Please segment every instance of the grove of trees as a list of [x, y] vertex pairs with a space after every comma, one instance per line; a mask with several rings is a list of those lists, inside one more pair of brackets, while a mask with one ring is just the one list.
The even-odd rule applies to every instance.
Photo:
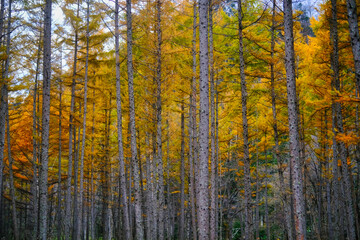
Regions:
[[137, 239], [192, 239], [207, 240], [223, 239], [360, 240], [360, 0], [324, 0], [320, 2], [283, 0], [49, 0], [0, 0], [0, 235], [0, 239], [107, 239]]

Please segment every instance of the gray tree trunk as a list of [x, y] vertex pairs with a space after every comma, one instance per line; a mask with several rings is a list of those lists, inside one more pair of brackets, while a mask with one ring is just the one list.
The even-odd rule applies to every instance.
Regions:
[[[115, 37], [116, 71], [116, 91], [117, 114], [117, 123], [118, 143], [119, 161], [120, 183], [120, 188], [122, 207], [123, 222], [125, 235], [125, 239], [130, 240], [131, 238], [131, 234], [129, 214], [129, 208], [127, 192], [126, 181], [126, 173], [124, 156], [122, 130], [122, 120], [121, 97], [120, 70], [119, 47], [119, 5], [118, 0], [116, 0], [115, 5]], [[127, 14], [131, 16], [131, 5], [127, 5]], [[131, 25], [130, 28], [130, 32], [129, 29], [127, 30], [128, 38], [131, 38]]]
[[184, 98], [181, 104], [181, 143], [180, 162], [181, 160], [180, 167], [180, 178], [181, 182], [180, 189], [180, 216], [179, 239], [181, 240], [185, 239], [185, 125], [184, 106]]
[[210, 57], [209, 55], [210, 73], [210, 91], [211, 119], [211, 173], [210, 186], [211, 184], [210, 197], [211, 200], [210, 205], [210, 239], [213, 240], [217, 239], [217, 226], [216, 222], [217, 214], [217, 199], [218, 195], [217, 188], [217, 163], [216, 159], [215, 128], [215, 99], [214, 66], [214, 57], [213, 34], [213, 1], [209, 0], [209, 49]]
[[275, 145], [275, 149], [274, 154], [278, 164], [278, 170], [281, 193], [281, 197], [283, 206], [283, 215], [285, 219], [285, 224], [288, 237], [289, 240], [293, 239], [292, 223], [291, 218], [291, 209], [288, 197], [286, 191], [287, 187], [285, 185], [283, 173], [284, 173], [283, 163], [282, 159], [280, 155], [279, 138], [277, 122], [276, 102], [275, 83], [275, 69], [274, 71], [275, 66], [274, 62], [275, 62], [274, 56], [275, 50], [275, 27], [277, 24], [275, 19], [276, 15], [276, 0], [273, 0], [272, 13], [271, 39], [271, 56], [272, 60], [270, 65], [271, 77], [271, 95], [272, 103], [273, 123], [274, 139]]
[[[13, 235], [14, 239], [17, 240], [19, 239], [19, 226], [17, 218], [16, 199], [14, 180], [13, 165], [13, 159], [11, 153], [11, 139], [10, 134], [9, 113], [9, 106], [7, 102], [6, 120], [7, 128], [7, 141], [8, 151], [9, 171], [10, 195], [11, 199], [11, 209], [12, 217]], [[8, 69], [9, 56], [6, 60], [5, 72], [9, 70]], [[11, 7], [9, 7], [9, 10], [11, 10]], [[8, 96], [5, 97], [8, 99]], [[8, 32], [10, 29], [9, 27]], [[9, 48], [9, 46], [6, 47]], [[10, 13], [9, 16], [10, 18]], [[9, 40], [8, 43], [10, 42]]]
[[132, 52], [132, 25], [131, 4], [131, 0], [126, 0], [127, 18], [127, 63], [129, 98], [129, 119], [131, 139], [130, 138], [131, 150], [131, 161], [133, 169], [134, 182], [135, 200], [135, 219], [136, 231], [135, 238], [138, 240], [144, 239], [144, 232], [142, 212], [142, 199], [140, 185], [139, 167], [137, 153], [136, 135], [135, 114], [135, 108], [133, 76], [133, 67], [132, 60], [133, 62]]
[[156, 71], [156, 85], [157, 83], [156, 92], [156, 136], [157, 154], [156, 159], [157, 169], [156, 169], [158, 180], [157, 186], [158, 188], [157, 195], [158, 193], [158, 240], [162, 240], [165, 238], [164, 227], [164, 209], [165, 205], [164, 190], [163, 164], [162, 143], [162, 107], [161, 86], [162, 78], [161, 74], [162, 62], [162, 54], [161, 52], [162, 40], [161, 17], [162, 13], [161, 4], [161, 0], [156, 0], [156, 33], [157, 37], [156, 60], [157, 64]]
[[191, 86], [190, 101], [189, 124], [189, 172], [190, 184], [189, 188], [190, 194], [191, 213], [192, 235], [192, 239], [196, 240], [197, 238], [196, 214], [195, 179], [194, 164], [197, 158], [196, 143], [196, 94], [197, 90], [196, 81], [196, 36], [197, 22], [196, 24], [197, 13], [196, 0], [194, 0], [193, 7], [193, 27], [192, 50], [192, 56], [193, 60], [192, 67], [192, 73]]
[[245, 239], [252, 239], [252, 231], [251, 229], [252, 223], [251, 194], [251, 183], [250, 168], [249, 145], [248, 129], [247, 108], [247, 88], [245, 76], [245, 63], [243, 53], [244, 52], [243, 45], [243, 30], [242, 21], [243, 17], [242, 12], [242, 1], [238, 0], [238, 19], [239, 29], [238, 33], [239, 39], [239, 52], [240, 68], [241, 90], [242, 117], [243, 136], [244, 158], [243, 157], [244, 165], [244, 188], [245, 192], [244, 195], [245, 223]]
[[[85, 67], [84, 90], [84, 108], [83, 119], [82, 140], [80, 162], [80, 182], [78, 204], [79, 213], [77, 217], [75, 223], [74, 230], [75, 239], [83, 239], [82, 219], [83, 215], [83, 203], [84, 199], [83, 195], [84, 189], [84, 163], [86, 132], [86, 127], [87, 107], [87, 103], [88, 81], [88, 76], [89, 54], [89, 19], [90, 13], [89, 0], [87, 0], [86, 26], [86, 52]], [[78, 135], [80, 141], [80, 134], [79, 136]]]
[[[349, 229], [348, 236], [350, 240], [356, 239], [356, 233], [354, 211], [354, 205], [351, 193], [351, 183], [349, 169], [347, 163], [346, 148], [344, 142], [338, 142], [337, 146], [339, 157], [341, 160], [341, 165], [342, 179], [344, 186], [343, 190], [345, 194], [344, 196], [347, 216], [348, 228]], [[337, 13], [336, 0], [332, 0], [332, 12], [331, 37], [333, 45], [333, 49], [331, 65], [333, 70], [334, 77], [332, 83], [332, 88], [340, 92], [339, 64], [338, 49], [337, 19]], [[344, 133], [342, 116], [341, 103], [336, 102], [333, 103], [335, 112], [334, 111], [335, 117], [335, 124], [337, 131], [334, 132], [336, 137], [337, 132]], [[349, 23], [350, 21], [350, 14], [348, 10], [349, 16]], [[348, 7], [352, 4], [348, 3]], [[357, 28], [358, 37], [359, 32]], [[356, 63], [355, 61], [355, 66], [357, 66]], [[360, 57], [360, 53], [355, 53], [359, 54]], [[356, 23], [357, 26], [357, 20]], [[360, 62], [357, 63], [360, 64]]]
[[[78, 26], [75, 26], [74, 52], [73, 72], [71, 88], [71, 104], [70, 108], [69, 129], [69, 144], [68, 169], [66, 189], [65, 208], [65, 220], [66, 218], [64, 229], [65, 236], [65, 240], [70, 240], [71, 230], [71, 188], [72, 182], [73, 148], [73, 138], [72, 140], [74, 129], [74, 118], [75, 96], [76, 79], [77, 71], [77, 63], [78, 41]], [[77, 0], [77, 18], [79, 15], [79, 0]]]
[[50, 111], [50, 95], [51, 73], [51, 22], [52, 4], [52, 0], [46, 0], [45, 10], [44, 31], [44, 45], [43, 50], [44, 54], [43, 67], [43, 95], [42, 118], [42, 124], [41, 147], [41, 155], [40, 178], [39, 187], [40, 207], [39, 211], [40, 215], [40, 239], [45, 240], [47, 239], [47, 219], [48, 183], [48, 161], [49, 139]]
[[[4, 160], [5, 142], [6, 120], [6, 112], [7, 100], [5, 97], [7, 90], [7, 81], [3, 71], [1, 78], [1, 88], [0, 111], [0, 225], [2, 228], [3, 218], [3, 214], [2, 210], [3, 210], [2, 204], [3, 178]], [[0, 19], [0, 45], [1, 47], [3, 43], [4, 22], [5, 0], [1, 0]], [[2, 236], [3, 231], [4, 230], [0, 229], [0, 236]]]
[[[57, 207], [57, 240], [61, 240], [61, 236], [62, 232], [61, 233], [62, 228], [61, 205], [62, 191], [62, 187], [61, 183], [62, 179], [61, 180], [62, 174], [61, 168], [62, 152], [62, 102], [62, 95], [63, 91], [62, 86], [62, 81], [61, 77], [62, 71], [62, 65], [61, 63], [60, 71], [59, 86], [60, 84], [59, 95], [59, 142], [58, 167], [58, 191], [57, 196], [58, 200]], [[61, 62], [62, 60], [62, 48], [61, 50]], [[36, 149], [34, 149], [34, 152], [36, 152]], [[34, 102], [35, 104], [35, 100], [34, 98]]]
[[199, 22], [200, 56], [200, 111], [199, 134], [199, 144], [200, 148], [199, 155], [198, 190], [197, 198], [198, 204], [198, 220], [199, 240], [205, 240], [209, 239], [209, 192], [208, 188], [209, 184], [208, 179], [209, 172], [208, 168], [209, 146], [209, 87], [208, 83], [209, 79], [209, 67], [208, 44], [208, 12], [209, 4], [208, 0], [199, 0]]
[[356, 0], [347, 0], [347, 11], [349, 27], [350, 36], [353, 55], [355, 71], [356, 83], [357, 90], [358, 96], [360, 93], [360, 43], [359, 26], [357, 12], [357, 5]]
[[30, 189], [32, 197], [31, 198], [31, 209], [32, 207], [31, 213], [30, 228], [32, 228], [31, 232], [32, 236], [32, 239], [37, 239], [38, 235], [37, 230], [38, 232], [38, 150], [37, 152], [38, 146], [37, 140], [38, 132], [38, 126], [37, 107], [38, 85], [38, 79], [40, 68], [40, 63], [42, 44], [42, 31], [40, 31], [39, 43], [38, 48], [36, 67], [35, 78], [34, 90], [33, 97], [33, 154], [32, 158], [33, 170], [33, 177]]
[[[2, 73], [0, 84], [1, 91], [0, 104], [0, 196], [2, 196], [3, 184], [3, 172], [4, 166], [3, 162], [4, 158], [5, 138], [5, 99], [3, 96], [3, 92], [5, 84], [5, 79], [3, 74]], [[0, 13], [0, 46], [2, 46], [3, 40], [4, 18], [5, 4], [5, 0], [1, 0]], [[2, 228], [3, 224], [3, 212], [2, 197], [0, 197], [0, 225]], [[4, 230], [0, 229], [0, 236], [2, 236], [3, 231]]]
[[300, 159], [300, 152], [299, 131], [297, 111], [296, 85], [295, 74], [294, 49], [293, 27], [292, 8], [292, 0], [284, 0], [284, 21], [285, 43], [285, 63], [287, 83], [287, 91], [289, 123], [290, 154], [292, 181], [292, 186], [294, 205], [294, 213], [296, 237], [297, 240], [306, 240], [306, 230], [305, 211], [303, 189], [303, 183]]

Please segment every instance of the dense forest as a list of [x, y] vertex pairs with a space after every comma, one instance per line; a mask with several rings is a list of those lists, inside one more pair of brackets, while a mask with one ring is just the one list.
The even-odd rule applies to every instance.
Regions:
[[191, 239], [208, 240], [223, 239], [360, 240], [360, 38], [359, 34], [360, 0], [324, 0], [320, 2], [281, 0], [0, 0], [0, 40], [1, 84], [0, 119], [0, 239], [106, 239], [160, 239]]

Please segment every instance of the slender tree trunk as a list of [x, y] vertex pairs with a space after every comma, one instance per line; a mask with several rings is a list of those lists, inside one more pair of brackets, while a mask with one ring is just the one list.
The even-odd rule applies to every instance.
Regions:
[[40, 178], [39, 187], [40, 207], [39, 211], [40, 215], [40, 239], [45, 240], [47, 239], [47, 212], [48, 190], [48, 160], [49, 140], [50, 106], [50, 95], [51, 73], [51, 20], [52, 4], [52, 0], [46, 0], [45, 10], [44, 31], [44, 43], [43, 78], [43, 95], [42, 118], [42, 126], [41, 149], [41, 155]]
[[300, 149], [298, 119], [296, 107], [296, 86], [295, 73], [294, 50], [293, 26], [292, 9], [292, 0], [284, 0], [284, 12], [285, 46], [285, 63], [287, 82], [288, 113], [289, 115], [289, 128], [290, 150], [290, 155], [292, 178], [292, 189], [294, 196], [294, 210], [296, 238], [298, 240], [306, 240], [306, 230], [305, 211], [303, 189], [303, 183], [300, 159]]
[[32, 214], [30, 227], [32, 228], [32, 239], [38, 239], [37, 233], [38, 227], [38, 220], [37, 222], [38, 216], [38, 163], [37, 159], [38, 154], [37, 149], [38, 148], [37, 139], [38, 134], [37, 129], [38, 122], [37, 111], [37, 104], [36, 100], [38, 95], [38, 79], [40, 68], [41, 49], [42, 37], [42, 31], [40, 31], [39, 43], [38, 48], [36, 67], [35, 80], [33, 98], [33, 154], [32, 159], [33, 163], [33, 177], [31, 185], [31, 194], [32, 196], [31, 201], [32, 209], [31, 214]]
[[127, 69], [128, 73], [129, 103], [129, 119], [131, 139], [131, 161], [133, 168], [135, 199], [135, 211], [136, 233], [135, 238], [138, 240], [144, 239], [144, 232], [142, 212], [142, 199], [140, 185], [140, 179], [138, 165], [136, 137], [135, 112], [134, 90], [133, 81], [133, 67], [132, 63], [133, 59], [132, 54], [132, 25], [131, 4], [131, 0], [126, 0], [127, 18]]
[[[60, 71], [59, 86], [60, 84], [59, 95], [59, 142], [58, 167], [58, 191], [57, 196], [58, 200], [57, 205], [57, 221], [58, 219], [57, 226], [57, 240], [61, 240], [62, 221], [61, 212], [61, 208], [62, 188], [61, 181], [62, 181], [61, 177], [62, 177], [61, 173], [62, 173], [61, 169], [62, 151], [62, 90], [63, 92], [62, 85], [62, 81], [61, 77], [62, 71], [62, 65], [61, 63]], [[61, 62], [62, 60], [62, 48], [61, 50]], [[36, 153], [36, 150], [33, 151]]]
[[264, 147], [265, 161], [265, 216], [266, 228], [266, 232], [267, 240], [270, 240], [270, 223], [269, 218], [268, 201], [268, 161], [266, 147], [266, 131], [265, 134], [265, 143]]
[[162, 60], [162, 55], [161, 51], [162, 41], [161, 18], [162, 13], [161, 4], [161, 0], [156, 0], [156, 30], [157, 40], [156, 59], [157, 63], [156, 72], [156, 82], [157, 86], [156, 91], [156, 138], [157, 153], [156, 160], [157, 169], [156, 169], [158, 180], [158, 185], [157, 183], [158, 191], [157, 190], [158, 198], [158, 239], [161, 240], [165, 238], [164, 227], [164, 208], [165, 204], [164, 193], [163, 165], [162, 152], [162, 107], [161, 86], [162, 78], [161, 74]]
[[208, 167], [209, 145], [209, 88], [208, 84], [209, 78], [209, 67], [208, 44], [208, 12], [209, 4], [208, 0], [199, 0], [199, 17], [200, 23], [199, 27], [200, 49], [200, 111], [199, 134], [199, 144], [200, 148], [199, 155], [199, 168], [198, 186], [199, 186], [197, 198], [198, 204], [198, 215], [199, 237], [200, 240], [205, 240], [209, 239], [209, 195], [208, 184], [209, 186], [208, 177], [209, 173]]
[[272, 102], [273, 124], [274, 135], [275, 149], [274, 154], [278, 164], [278, 170], [280, 186], [281, 196], [283, 207], [283, 214], [285, 218], [285, 224], [287, 232], [288, 238], [289, 240], [293, 239], [292, 223], [291, 218], [291, 209], [289, 204], [289, 200], [287, 195], [286, 190], [283, 173], [284, 171], [283, 162], [280, 156], [279, 138], [277, 122], [276, 102], [275, 83], [275, 61], [274, 57], [275, 49], [275, 29], [276, 23], [275, 19], [276, 15], [276, 0], [273, 0], [272, 15], [271, 38], [271, 57], [272, 59], [270, 67], [271, 73], [271, 96]]
[[[337, 146], [339, 157], [341, 160], [341, 165], [342, 179], [344, 186], [343, 191], [344, 189], [345, 196], [344, 194], [346, 209], [348, 226], [349, 232], [348, 232], [350, 240], [356, 239], [355, 217], [354, 214], [353, 201], [351, 193], [351, 182], [349, 168], [347, 162], [346, 152], [346, 148], [344, 142], [338, 142]], [[338, 58], [338, 48], [337, 19], [337, 15], [336, 0], [332, 0], [332, 13], [331, 36], [333, 47], [332, 61], [331, 63], [334, 74], [332, 85], [333, 89], [340, 91], [340, 84]], [[335, 101], [334, 105], [335, 115], [335, 121], [337, 132], [344, 133], [342, 116], [341, 103]]]
[[240, 67], [241, 89], [242, 116], [243, 134], [244, 160], [244, 184], [245, 194], [244, 198], [245, 218], [245, 239], [252, 239], [251, 225], [252, 227], [251, 204], [251, 185], [250, 168], [249, 145], [248, 129], [247, 108], [247, 95], [248, 97], [245, 75], [245, 63], [243, 53], [244, 49], [243, 48], [243, 30], [242, 21], [243, 17], [242, 12], [242, 1], [238, 0], [238, 15], [239, 33], [238, 31], [239, 39], [239, 53]]
[[180, 155], [181, 159], [180, 172], [180, 178], [181, 182], [180, 189], [180, 222], [179, 235], [179, 239], [181, 240], [185, 239], [185, 131], [185, 125], [184, 106], [184, 99], [181, 104], [181, 150]]
[[347, 11], [349, 27], [350, 36], [353, 55], [354, 62], [355, 72], [356, 85], [358, 94], [360, 93], [360, 42], [359, 27], [357, 11], [357, 5], [356, 0], [348, 0], [346, 1], [347, 5]]
[[[74, 129], [74, 118], [75, 96], [76, 79], [77, 73], [77, 63], [78, 41], [78, 28], [79, 27], [75, 26], [75, 32], [74, 53], [73, 72], [71, 88], [71, 104], [70, 108], [69, 129], [69, 147], [68, 166], [67, 183], [66, 187], [65, 210], [65, 226], [64, 230], [65, 236], [65, 240], [70, 240], [71, 230], [71, 188], [72, 182], [73, 148], [73, 138], [72, 140]], [[77, 0], [77, 18], [79, 15], [79, 0]]]
[[[11, 202], [11, 210], [12, 218], [13, 234], [14, 240], [18, 240], [19, 238], [19, 226], [17, 218], [16, 200], [15, 189], [14, 177], [13, 168], [13, 159], [11, 153], [11, 139], [10, 135], [9, 114], [9, 104], [7, 103], [6, 119], [7, 129], [7, 143], [8, 151], [9, 171], [10, 192]], [[8, 63], [7, 63], [6, 64], [6, 70], [4, 71], [7, 71], [8, 67]], [[7, 62], [9, 61], [9, 57], [6, 61]], [[11, 10], [11, 7], [8, 9]], [[5, 97], [8, 99], [8, 96]]]
[[[83, 118], [82, 141], [81, 153], [80, 166], [80, 184], [78, 204], [79, 214], [76, 220], [74, 228], [75, 229], [74, 234], [76, 239], [83, 239], [82, 219], [83, 215], [83, 203], [84, 199], [83, 195], [84, 187], [84, 163], [86, 132], [86, 127], [87, 107], [87, 103], [88, 81], [88, 74], [89, 52], [89, 17], [90, 13], [89, 0], [86, 1], [87, 4], [86, 25], [86, 54], [85, 67], [84, 90], [84, 109]], [[80, 134], [78, 137], [80, 141]]]
[[95, 239], [95, 207], [94, 178], [94, 144], [95, 124], [95, 89], [93, 89], [93, 99], [92, 118], [92, 128], [91, 147], [91, 167], [90, 172], [91, 170], [90, 177], [90, 182], [91, 180], [90, 187], [91, 196], [90, 203], [91, 207], [90, 212], [90, 218], [91, 216], [90, 223], [90, 235], [91, 239]]
[[[4, 93], [6, 84], [6, 80], [4, 76], [4, 74], [2, 74], [0, 84], [1, 89], [0, 108], [0, 237], [4, 236], [3, 235], [3, 228], [2, 230], [3, 222], [3, 204], [2, 200], [3, 180], [4, 159], [5, 141], [5, 131], [6, 127], [5, 123], [6, 121], [5, 116], [5, 107], [6, 109]], [[4, 22], [5, 0], [1, 0], [0, 17], [0, 45], [1, 47], [4, 41], [3, 39], [4, 23]]]
[[[120, 187], [122, 207], [123, 222], [124, 226], [125, 235], [125, 239], [130, 240], [131, 238], [131, 234], [129, 214], [129, 209], [127, 192], [126, 183], [126, 173], [124, 157], [122, 130], [122, 120], [121, 97], [120, 71], [119, 46], [119, 21], [118, 17], [119, 13], [119, 5], [118, 0], [116, 0], [115, 5], [115, 37], [116, 71], [116, 88], [117, 118], [118, 147], [119, 155], [119, 161], [120, 183]], [[129, 7], [127, 14], [131, 15], [131, 6], [130, 4], [126, 6]], [[129, 37], [129, 29], [128, 31], [128, 39]], [[131, 32], [130, 37], [131, 39]]]
[[210, 206], [210, 239], [213, 240], [217, 239], [217, 227], [216, 223], [217, 209], [217, 199], [218, 195], [217, 190], [217, 168], [216, 153], [215, 146], [216, 148], [215, 139], [215, 99], [214, 68], [214, 57], [213, 34], [213, 1], [209, 0], [209, 49], [210, 57], [209, 55], [210, 73], [210, 93], [211, 115], [211, 181], [211, 188], [210, 197], [211, 201]]
[[194, 165], [197, 158], [196, 145], [196, 94], [197, 90], [196, 89], [196, 64], [197, 66], [196, 59], [196, 36], [197, 22], [196, 24], [197, 12], [196, 1], [194, 0], [193, 7], [193, 27], [192, 50], [192, 58], [193, 56], [192, 68], [191, 91], [190, 96], [189, 129], [189, 166], [190, 184], [189, 188], [190, 192], [191, 216], [192, 232], [192, 239], [197, 240], [196, 212], [195, 181], [195, 175], [194, 177], [195, 172]]
[[[259, 159], [258, 146], [256, 146], [256, 190], [255, 209], [255, 238], [256, 240], [260, 239], [259, 225], [260, 217], [259, 207], [260, 203], [260, 190], [259, 171]], [[257, 133], [258, 135], [258, 130]]]
[[[2, 199], [3, 193], [3, 181], [4, 159], [5, 146], [6, 124], [6, 113], [7, 99], [4, 97], [7, 93], [7, 76], [2, 71], [1, 82], [0, 81], [1, 85], [0, 112], [0, 237], [2, 237], [4, 232], [2, 228], [3, 220], [3, 203]], [[5, 34], [3, 34], [4, 30], [4, 18], [5, 4], [5, 0], [1, 0], [0, 19], [0, 45], [1, 47], [4, 41], [3, 36], [5, 36]], [[9, 56], [8, 53], [7, 56]]]
[[[76, 127], [74, 124], [74, 151], [75, 155], [74, 160], [74, 183], [73, 212], [73, 225], [72, 240], [76, 240], [76, 232], [78, 231], [77, 227], [77, 219], [79, 218], [78, 197], [78, 184], [79, 164], [79, 152], [80, 132], [80, 126]], [[79, 110], [78, 119], [80, 119], [81, 113], [81, 102], [79, 102]], [[76, 129], [77, 131], [77, 139], [76, 136]]]

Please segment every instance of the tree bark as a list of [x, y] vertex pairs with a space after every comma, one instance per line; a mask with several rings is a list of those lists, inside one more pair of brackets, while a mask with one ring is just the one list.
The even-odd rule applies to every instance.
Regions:
[[[341, 161], [341, 165], [342, 179], [344, 186], [343, 190], [345, 194], [344, 196], [345, 200], [346, 209], [348, 226], [349, 231], [348, 236], [350, 240], [356, 239], [355, 217], [354, 214], [354, 205], [351, 192], [351, 184], [349, 168], [347, 163], [346, 148], [344, 142], [339, 141], [336, 145], [338, 150], [339, 157]], [[340, 91], [339, 63], [338, 48], [337, 20], [337, 11], [336, 0], [332, 0], [332, 19], [331, 30], [330, 32], [333, 45], [333, 49], [331, 65], [333, 70], [334, 76], [332, 83], [332, 88], [335, 90]], [[337, 132], [343, 133], [344, 132], [343, 128], [342, 111], [341, 103], [335, 101], [333, 104], [335, 112], [334, 111], [335, 117], [334, 119], [336, 128], [335, 135], [336, 138]], [[360, 65], [360, 58], [358, 63]], [[358, 35], [359, 33], [358, 29], [357, 31]], [[357, 66], [356, 63], [355, 61], [355, 66]], [[348, 6], [349, 8], [349, 1]]]
[[211, 116], [211, 177], [210, 182], [211, 180], [210, 186], [211, 184], [210, 197], [211, 200], [210, 205], [210, 239], [213, 240], [217, 239], [217, 226], [216, 222], [217, 214], [217, 199], [218, 195], [217, 190], [217, 163], [216, 159], [215, 128], [215, 98], [214, 67], [214, 63], [213, 28], [213, 6], [214, 2], [210, 0], [209, 3], [209, 49], [210, 57], [209, 55], [210, 73], [210, 94]]
[[[80, 185], [78, 203], [79, 215], [75, 223], [75, 230], [74, 234], [76, 239], [83, 239], [82, 219], [83, 215], [83, 203], [84, 199], [83, 195], [84, 189], [84, 163], [86, 132], [86, 126], [87, 108], [87, 104], [88, 82], [88, 76], [89, 54], [89, 19], [90, 13], [89, 0], [86, 1], [87, 6], [86, 17], [86, 53], [85, 66], [84, 89], [84, 108], [83, 119], [82, 140], [80, 162]], [[78, 137], [80, 138], [80, 134]]]
[[[78, 27], [76, 23], [75, 29], [74, 52], [73, 73], [72, 77], [71, 92], [71, 104], [70, 108], [69, 129], [69, 144], [68, 169], [66, 190], [65, 207], [65, 219], [66, 219], [64, 231], [65, 235], [65, 240], [70, 240], [71, 230], [71, 188], [72, 182], [73, 148], [73, 138], [72, 140], [74, 129], [74, 118], [75, 96], [76, 79], [77, 71], [77, 63], [78, 41]], [[77, 17], [79, 17], [79, 0], [77, 0]]]
[[355, 71], [355, 75], [357, 91], [358, 95], [360, 94], [360, 43], [359, 26], [357, 12], [357, 5], [356, 0], [347, 0], [347, 11], [349, 27], [350, 36], [353, 55]]
[[305, 211], [303, 189], [303, 183], [301, 166], [300, 161], [300, 152], [299, 131], [297, 111], [297, 102], [295, 73], [294, 50], [293, 24], [292, 11], [292, 0], [284, 0], [284, 21], [285, 43], [285, 63], [287, 84], [288, 113], [290, 148], [290, 155], [292, 178], [292, 187], [294, 203], [294, 213], [296, 237], [297, 240], [306, 240], [306, 230]]
[[197, 90], [196, 81], [196, 36], [197, 22], [196, 20], [197, 16], [197, 12], [196, 1], [194, 0], [193, 5], [193, 25], [192, 48], [192, 71], [191, 86], [190, 101], [189, 124], [189, 172], [190, 184], [189, 188], [190, 194], [191, 214], [192, 234], [192, 239], [197, 240], [196, 210], [196, 202], [195, 191], [196, 193], [195, 184], [195, 175], [194, 177], [195, 172], [194, 165], [197, 158], [196, 143], [196, 131], [197, 133], [196, 124], [196, 94]]
[[199, 161], [198, 186], [199, 186], [197, 198], [198, 204], [198, 216], [199, 238], [201, 240], [205, 240], [209, 239], [209, 192], [208, 188], [209, 184], [208, 179], [209, 172], [208, 168], [209, 146], [209, 87], [208, 83], [209, 79], [209, 67], [208, 44], [208, 12], [209, 4], [208, 0], [199, 0], [199, 22], [200, 56], [200, 111], [199, 134], [199, 144], [200, 148], [199, 155]]
[[184, 106], [184, 99], [181, 104], [181, 144], [180, 159], [181, 163], [180, 170], [180, 178], [181, 182], [180, 189], [180, 218], [179, 239], [181, 240], [185, 239], [185, 131], [185, 125]]
[[252, 239], [252, 232], [251, 228], [252, 224], [251, 195], [251, 185], [250, 168], [249, 145], [248, 129], [247, 108], [247, 95], [248, 97], [245, 75], [245, 62], [243, 54], [244, 51], [243, 46], [243, 27], [242, 22], [243, 18], [242, 7], [242, 1], [238, 0], [238, 19], [239, 29], [238, 33], [239, 39], [239, 54], [240, 68], [241, 90], [241, 97], [242, 113], [243, 141], [244, 155], [243, 159], [244, 163], [244, 188], [245, 192], [244, 195], [245, 223], [245, 239]]
[[131, 4], [131, 0], [126, 0], [127, 18], [127, 63], [129, 98], [129, 119], [131, 139], [130, 138], [131, 150], [131, 161], [133, 168], [134, 183], [135, 199], [135, 211], [136, 233], [135, 238], [138, 240], [144, 239], [144, 232], [142, 212], [142, 199], [140, 185], [139, 167], [137, 153], [136, 134], [135, 111], [134, 91], [133, 76], [133, 67], [132, 60], [133, 62], [132, 51], [132, 25]]
[[41, 155], [40, 178], [39, 187], [40, 207], [39, 211], [40, 215], [40, 239], [45, 240], [47, 239], [47, 219], [48, 183], [48, 161], [49, 139], [50, 111], [50, 96], [51, 74], [51, 22], [52, 4], [52, 0], [46, 0], [45, 10], [44, 31], [44, 46], [43, 75], [43, 95], [42, 118], [42, 126], [41, 149]]
[[275, 60], [274, 56], [275, 50], [275, 26], [277, 25], [275, 20], [276, 14], [276, 0], [273, 0], [272, 13], [271, 39], [271, 58], [272, 60], [270, 65], [271, 81], [271, 95], [272, 103], [273, 123], [274, 139], [275, 145], [275, 149], [274, 154], [278, 164], [278, 170], [280, 186], [281, 196], [283, 207], [283, 214], [285, 218], [285, 224], [288, 237], [289, 240], [293, 239], [292, 223], [291, 218], [291, 210], [288, 197], [286, 192], [286, 188], [283, 175], [284, 171], [283, 162], [280, 155], [279, 138], [277, 120], [276, 102], [275, 83]]
[[[59, 92], [59, 140], [58, 144], [59, 148], [58, 161], [58, 191], [57, 196], [58, 200], [57, 207], [57, 221], [58, 219], [57, 226], [57, 240], [61, 240], [62, 221], [61, 212], [61, 210], [62, 187], [61, 183], [62, 179], [61, 170], [62, 150], [62, 91], [63, 93], [62, 85], [62, 81], [61, 77], [62, 71], [62, 65], [61, 63], [60, 72], [59, 83], [60, 87]], [[61, 49], [61, 62], [62, 60], [62, 47]], [[36, 149], [34, 149], [35, 154], [36, 153]], [[34, 99], [34, 104], [35, 102], [35, 97]]]
[[158, 188], [157, 195], [158, 193], [158, 239], [161, 240], [165, 238], [164, 227], [164, 209], [165, 205], [164, 192], [163, 162], [162, 145], [162, 102], [161, 91], [162, 75], [162, 54], [161, 52], [162, 40], [161, 17], [162, 13], [161, 4], [161, 0], [156, 0], [156, 32], [157, 38], [156, 59], [157, 63], [156, 72], [156, 86], [157, 84], [156, 93], [156, 136], [157, 154], [156, 159], [157, 169], [156, 169], [158, 180], [157, 186]]
[[[126, 173], [124, 157], [122, 130], [122, 120], [121, 97], [120, 70], [119, 47], [119, 4], [118, 0], [116, 0], [115, 5], [115, 41], [116, 75], [116, 88], [117, 118], [117, 123], [118, 143], [119, 161], [120, 183], [120, 187], [122, 207], [123, 223], [124, 225], [125, 237], [127, 240], [131, 240], [131, 234], [129, 214], [129, 208], [127, 192], [126, 183]], [[127, 14], [131, 15], [131, 10], [131, 5], [127, 5], [127, 7], [130, 7], [129, 9], [127, 8]], [[127, 33], [129, 39], [129, 29]], [[130, 37], [131, 39], [131, 32]]]

